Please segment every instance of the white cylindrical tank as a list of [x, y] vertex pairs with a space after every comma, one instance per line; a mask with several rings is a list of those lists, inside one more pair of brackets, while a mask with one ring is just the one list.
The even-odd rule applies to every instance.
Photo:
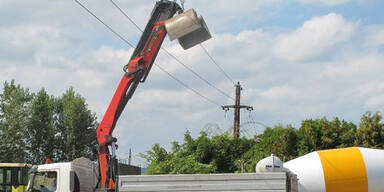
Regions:
[[284, 163], [284, 168], [288, 169], [295, 174], [297, 174], [299, 187], [299, 192], [384, 192], [384, 150], [372, 149], [356, 147], [350, 147], [352, 148], [347, 148], [328, 150], [313, 152], [293, 160]]
[[255, 168], [256, 173], [267, 172], [282, 172], [283, 166], [283, 164], [281, 160], [277, 157], [272, 154], [272, 155], [261, 160], [256, 164], [256, 170]]

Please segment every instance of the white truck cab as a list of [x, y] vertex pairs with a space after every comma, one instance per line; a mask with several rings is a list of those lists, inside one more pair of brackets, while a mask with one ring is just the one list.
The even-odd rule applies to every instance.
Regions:
[[71, 162], [59, 163], [45, 164], [32, 167], [30, 171], [30, 179], [27, 188], [28, 192], [82, 192], [93, 192], [96, 185], [96, 174], [94, 171], [95, 167], [94, 163], [89, 160], [85, 158], [80, 158]]

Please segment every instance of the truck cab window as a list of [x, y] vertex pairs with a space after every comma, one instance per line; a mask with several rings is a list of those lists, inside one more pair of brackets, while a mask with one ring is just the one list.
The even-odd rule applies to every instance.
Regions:
[[57, 173], [52, 171], [50, 172], [38, 172], [34, 178], [34, 180], [32, 190], [34, 192], [52, 192], [56, 191], [57, 185]]

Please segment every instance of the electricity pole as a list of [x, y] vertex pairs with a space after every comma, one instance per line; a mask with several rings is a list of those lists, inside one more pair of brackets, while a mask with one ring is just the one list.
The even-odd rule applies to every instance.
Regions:
[[234, 139], [238, 139], [240, 136], [240, 109], [244, 108], [248, 110], [248, 111], [252, 111], [253, 109], [253, 107], [252, 106], [240, 105], [240, 101], [241, 91], [242, 89], [240, 83], [238, 82], [235, 86], [235, 105], [230, 105], [222, 106], [222, 109], [226, 111], [227, 111], [231, 108], [235, 109], [234, 110], [234, 120], [233, 133], [233, 137]]
[[130, 147], [129, 151], [128, 164], [129, 165], [131, 165], [132, 157], [132, 152]]

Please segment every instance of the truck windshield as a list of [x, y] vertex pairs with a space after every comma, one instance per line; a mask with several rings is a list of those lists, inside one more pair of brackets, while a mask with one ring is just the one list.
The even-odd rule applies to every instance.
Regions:
[[33, 179], [33, 186], [31, 186], [32, 190], [29, 191], [36, 192], [53, 192], [56, 190], [57, 180], [57, 173], [55, 172], [36, 172]]

